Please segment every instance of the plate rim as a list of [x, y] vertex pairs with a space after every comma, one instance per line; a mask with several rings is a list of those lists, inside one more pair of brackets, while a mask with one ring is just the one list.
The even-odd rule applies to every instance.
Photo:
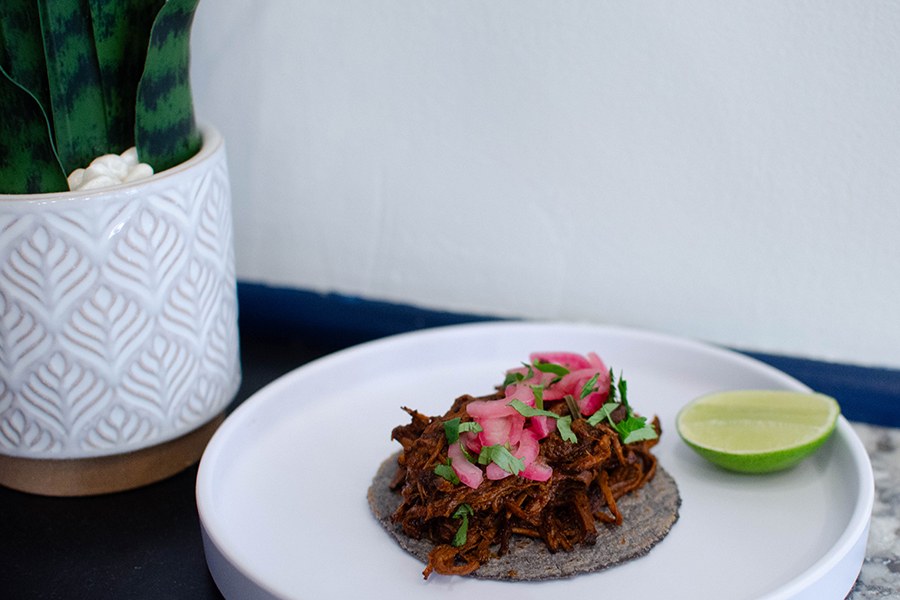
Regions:
[[[427, 338], [451, 338], [483, 330], [499, 335], [502, 330], [594, 333], [598, 335], [614, 334], [660, 343], [681, 346], [729, 360], [778, 380], [787, 387], [803, 391], [810, 391], [809, 387], [790, 375], [760, 360], [726, 347], [687, 337], [627, 326], [565, 321], [538, 320], [524, 321], [496, 320], [439, 326], [400, 333], [364, 342], [328, 354], [301, 365], [271, 381], [248, 397], [225, 419], [209, 442], [199, 462], [195, 488], [195, 497], [208, 566], [213, 574], [222, 576], [218, 560], [224, 560], [241, 577], [258, 588], [268, 598], [282, 598], [276, 590], [240, 564], [209, 524], [209, 516], [214, 514], [212, 487], [217, 458], [233, 430], [239, 429], [245, 419], [271, 398], [278, 398], [278, 389], [291, 386], [294, 380], [323, 369], [331, 369], [333, 365], [386, 346], [420, 343]], [[836, 432], [848, 445], [860, 483], [853, 509], [846, 526], [828, 552], [790, 580], [756, 600], [776, 600], [801, 597], [820, 582], [862, 544], [864, 553], [874, 502], [874, 475], [868, 455], [862, 442], [842, 413], [838, 418]]]

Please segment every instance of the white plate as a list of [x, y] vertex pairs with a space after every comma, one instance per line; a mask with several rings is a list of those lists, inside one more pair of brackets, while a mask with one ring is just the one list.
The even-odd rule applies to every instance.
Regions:
[[[734, 475], [707, 464], [681, 442], [673, 426], [678, 408], [694, 397], [717, 390], [740, 388], [807, 389], [784, 373], [741, 355], [690, 341], [626, 329], [550, 323], [491, 323], [448, 327], [395, 336], [332, 354], [289, 373], [245, 401], [221, 426], [202, 457], [197, 482], [197, 500], [209, 569], [227, 599], [372, 598], [475, 598], [508, 599], [721, 598], [845, 598], [862, 566], [874, 494], [872, 467], [860, 441], [842, 416], [831, 439], [812, 457], [790, 471], [764, 476]], [[378, 465], [400, 446], [389, 440], [392, 427], [409, 421], [401, 406], [410, 406], [428, 414], [442, 414], [457, 395], [489, 393], [505, 372], [538, 350], [595, 351], [628, 380], [630, 400], [639, 412], [659, 415], [664, 432], [655, 454], [677, 481], [683, 498], [680, 518], [668, 536], [644, 558], [595, 574], [546, 583], [511, 583], [438, 576], [422, 581], [421, 564], [401, 550], [370, 515], [365, 494]]]

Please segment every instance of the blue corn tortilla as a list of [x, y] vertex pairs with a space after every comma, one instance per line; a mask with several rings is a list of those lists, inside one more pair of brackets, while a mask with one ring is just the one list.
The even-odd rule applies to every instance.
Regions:
[[[476, 578], [511, 581], [537, 581], [567, 578], [582, 574], [600, 571], [645, 555], [666, 536], [678, 519], [681, 499], [676, 482], [661, 466], [657, 466], [654, 478], [640, 488], [618, 499], [616, 503], [624, 518], [621, 525], [597, 523], [599, 535], [594, 545], [579, 544], [572, 552], [550, 552], [542, 540], [514, 535], [507, 553], [499, 557], [493, 557], [468, 576]], [[397, 471], [397, 453], [381, 464], [368, 491], [367, 497], [373, 515], [389, 535], [407, 552], [426, 564], [434, 544], [428, 540], [411, 538], [390, 520], [402, 500], [400, 493], [390, 490], [389, 485]]]

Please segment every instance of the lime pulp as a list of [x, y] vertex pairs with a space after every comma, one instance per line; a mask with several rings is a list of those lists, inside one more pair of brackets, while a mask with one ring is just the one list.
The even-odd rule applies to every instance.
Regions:
[[800, 462], [818, 449], [833, 432], [840, 412], [839, 404], [832, 398], [820, 393], [773, 390], [736, 390], [714, 393], [697, 398], [682, 408], [676, 419], [676, 427], [681, 438], [697, 453], [713, 463], [729, 470], [752, 473], [763, 473], [786, 469]]

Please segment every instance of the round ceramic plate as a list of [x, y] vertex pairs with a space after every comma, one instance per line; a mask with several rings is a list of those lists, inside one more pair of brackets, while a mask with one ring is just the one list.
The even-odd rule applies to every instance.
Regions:
[[[679, 408], [694, 397], [714, 391], [740, 388], [807, 389], [781, 372], [742, 355], [687, 340], [626, 329], [565, 324], [507, 322], [446, 327], [386, 338], [327, 356], [289, 373], [245, 401], [221, 426], [202, 457], [197, 482], [197, 499], [208, 566], [222, 593], [229, 599], [406, 598], [489, 598], [497, 600], [553, 597], [569, 600], [662, 597], [700, 599], [845, 598], [862, 566], [874, 493], [871, 466], [862, 444], [843, 416], [830, 440], [813, 456], [791, 470], [763, 476], [735, 474], [718, 469], [694, 454], [678, 437], [673, 422]], [[427, 414], [443, 414], [457, 395], [490, 393], [508, 369], [526, 361], [532, 351], [596, 352], [628, 381], [629, 399], [639, 413], [660, 416], [663, 433], [655, 454], [678, 483], [683, 500], [680, 517], [668, 536], [645, 557], [598, 573], [543, 583], [513, 583], [440, 576], [422, 580], [423, 565], [399, 548], [370, 514], [365, 494], [380, 463], [400, 446], [389, 439], [392, 427], [409, 421], [401, 406], [409, 406]]]

